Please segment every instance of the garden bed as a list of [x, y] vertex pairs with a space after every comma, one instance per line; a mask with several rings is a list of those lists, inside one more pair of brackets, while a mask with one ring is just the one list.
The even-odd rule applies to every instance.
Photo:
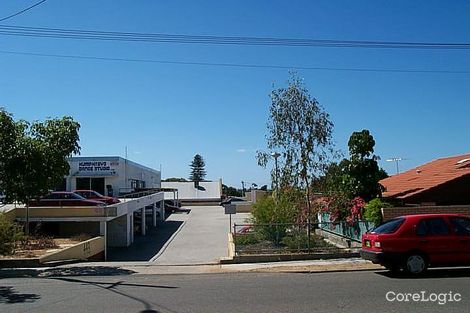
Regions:
[[267, 240], [260, 234], [253, 232], [254, 233], [238, 234], [234, 237], [235, 251], [237, 255], [287, 254], [291, 254], [334, 253], [342, 252], [344, 250], [324, 240], [324, 238], [315, 234], [311, 234], [309, 247], [306, 235], [296, 236], [286, 236], [279, 240]]
[[64, 249], [86, 240], [90, 237], [80, 236], [70, 238], [61, 238], [39, 237], [30, 237], [29, 240], [25, 240], [17, 243], [17, 247], [14, 253], [10, 255], [0, 255], [0, 259], [25, 259], [38, 258], [49, 253]]

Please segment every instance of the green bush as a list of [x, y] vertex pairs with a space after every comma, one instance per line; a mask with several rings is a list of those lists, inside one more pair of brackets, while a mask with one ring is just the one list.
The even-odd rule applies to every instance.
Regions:
[[255, 244], [259, 242], [259, 240], [256, 235], [255, 233], [249, 233], [247, 234], [236, 234], [235, 238], [236, 245], [240, 245], [243, 246]]
[[270, 196], [258, 201], [254, 204], [252, 213], [255, 224], [270, 224], [274, 223], [278, 224], [291, 223], [295, 223], [300, 211], [299, 201], [300, 201], [302, 195], [295, 191], [278, 192], [275, 196]]
[[22, 228], [17, 224], [11, 221], [2, 214], [0, 212], [0, 255], [9, 255], [15, 253], [16, 243], [23, 239], [23, 235]]
[[295, 223], [300, 212], [299, 205], [299, 201], [301, 198], [301, 194], [295, 191], [281, 192], [276, 194], [278, 195], [268, 197], [257, 202], [253, 206], [252, 215], [256, 230], [261, 237], [272, 242], [277, 245], [281, 244], [282, 238], [286, 235], [286, 231], [291, 225]]
[[308, 248], [308, 237], [305, 230], [297, 231], [297, 230], [292, 233], [286, 236], [282, 239], [282, 244], [288, 248], [290, 250], [299, 250]]
[[368, 221], [373, 222], [376, 226], [380, 224], [382, 221], [382, 216], [381, 209], [384, 208], [392, 206], [388, 203], [383, 201], [379, 198], [374, 198], [376, 199], [372, 199], [369, 203], [365, 205], [364, 218]]

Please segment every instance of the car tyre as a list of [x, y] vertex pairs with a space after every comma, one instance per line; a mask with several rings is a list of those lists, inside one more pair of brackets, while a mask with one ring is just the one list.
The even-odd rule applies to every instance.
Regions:
[[427, 270], [428, 264], [427, 259], [423, 254], [419, 253], [410, 253], [406, 258], [404, 264], [404, 269], [408, 274], [413, 275], [419, 275], [423, 273]]

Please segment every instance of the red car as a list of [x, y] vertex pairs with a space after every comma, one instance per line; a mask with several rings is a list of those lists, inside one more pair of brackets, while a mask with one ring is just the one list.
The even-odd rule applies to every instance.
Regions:
[[89, 200], [94, 200], [104, 202], [109, 205], [119, 203], [120, 201], [116, 198], [105, 196], [95, 191], [91, 190], [76, 190], [73, 192]]
[[388, 221], [362, 236], [362, 242], [361, 257], [383, 266], [392, 271], [398, 271], [402, 269], [410, 274], [422, 274], [428, 267], [447, 266], [470, 266], [470, 218], [462, 215], [454, 214], [426, 214], [424, 215], [411, 215], [395, 218]]
[[71, 192], [53, 192], [48, 195], [43, 197], [38, 200], [33, 200], [29, 202], [29, 206], [34, 207], [59, 207], [68, 206], [66, 207], [75, 206], [103, 206], [106, 204], [102, 201], [88, 200], [81, 196], [75, 193]]

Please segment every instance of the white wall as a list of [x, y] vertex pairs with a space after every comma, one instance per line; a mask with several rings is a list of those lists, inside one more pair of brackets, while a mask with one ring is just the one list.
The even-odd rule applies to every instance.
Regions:
[[[67, 178], [67, 190], [72, 190], [76, 189], [76, 177], [105, 177], [105, 185], [113, 185], [114, 196], [118, 196], [120, 190], [131, 187], [130, 179], [145, 181], [145, 188], [161, 188], [161, 172], [120, 157], [74, 157], [69, 159], [70, 169], [70, 173]], [[80, 162], [100, 162], [101, 167], [89, 166], [89, 170], [84, 169], [85, 166], [80, 167]]]
[[[194, 187], [194, 182], [161, 182], [162, 188], [171, 188], [178, 189], [178, 195], [179, 199], [184, 200], [220, 200], [221, 196], [222, 188], [222, 184], [220, 180], [219, 181], [207, 182], [201, 182], [198, 184], [206, 190], [204, 191], [199, 190]], [[165, 194], [165, 199], [173, 199], [173, 192], [166, 193]]]

